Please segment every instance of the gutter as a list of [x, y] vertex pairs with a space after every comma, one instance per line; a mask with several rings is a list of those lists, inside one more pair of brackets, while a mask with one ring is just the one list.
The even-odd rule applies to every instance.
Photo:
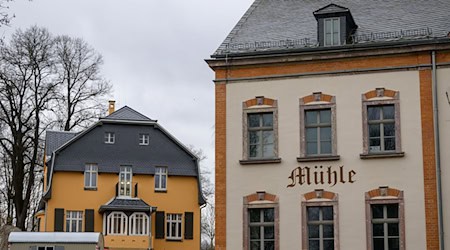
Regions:
[[438, 112], [438, 90], [437, 86], [438, 84], [437, 80], [436, 59], [436, 51], [433, 50], [431, 55], [432, 59], [432, 81], [433, 103], [433, 113], [435, 148], [436, 169], [437, 191], [438, 218], [439, 238], [439, 242], [440, 250], [445, 250], [444, 239], [443, 216], [442, 193], [441, 166], [440, 145], [439, 119]]

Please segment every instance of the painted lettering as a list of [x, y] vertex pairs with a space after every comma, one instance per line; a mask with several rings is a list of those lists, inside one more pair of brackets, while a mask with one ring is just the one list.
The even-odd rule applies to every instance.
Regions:
[[299, 184], [300, 186], [305, 185], [323, 185], [327, 183], [330, 187], [332, 187], [339, 183], [343, 184], [348, 183], [355, 183], [355, 177], [356, 173], [354, 170], [346, 171], [344, 166], [339, 166], [338, 169], [333, 169], [333, 167], [329, 166], [325, 168], [322, 166], [314, 166], [313, 168], [306, 166], [302, 167], [298, 167], [293, 170], [288, 178], [290, 180], [290, 184], [287, 185], [287, 187], [293, 187]]

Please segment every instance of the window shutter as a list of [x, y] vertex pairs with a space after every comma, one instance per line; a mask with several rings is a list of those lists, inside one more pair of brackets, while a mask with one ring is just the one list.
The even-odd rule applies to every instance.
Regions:
[[120, 183], [116, 183], [116, 188], [115, 189], [116, 193], [115, 194], [117, 198], [118, 195], [118, 191], [119, 189], [118, 184]]
[[86, 209], [85, 212], [85, 232], [94, 232], [94, 210], [92, 209]]
[[135, 192], [134, 197], [138, 197], [138, 183], [136, 183], [135, 186], [135, 191], [134, 189]]
[[156, 222], [155, 220], [156, 226], [156, 233], [155, 238], [158, 239], [164, 239], [164, 226], [165, 222], [164, 215], [164, 211], [157, 211], [156, 214]]
[[194, 216], [193, 212], [185, 212], [185, 233], [184, 238], [187, 239], [193, 239], [193, 216]]
[[64, 209], [60, 208], [55, 208], [54, 223], [54, 231], [57, 232], [63, 232], [64, 230]]

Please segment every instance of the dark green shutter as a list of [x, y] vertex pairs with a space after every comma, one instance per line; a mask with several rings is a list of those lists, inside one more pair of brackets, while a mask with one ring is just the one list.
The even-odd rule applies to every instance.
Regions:
[[193, 239], [193, 219], [194, 215], [193, 212], [185, 212], [185, 230], [184, 238], [187, 239]]
[[85, 212], [85, 232], [94, 232], [94, 210], [92, 209], [86, 209]]
[[63, 232], [64, 230], [64, 209], [60, 208], [55, 208], [54, 223], [54, 231], [57, 232]]
[[157, 211], [155, 216], [156, 218], [155, 223], [157, 224], [155, 225], [156, 231], [155, 238], [158, 239], [164, 239], [164, 226], [165, 222], [164, 215], [164, 211]]

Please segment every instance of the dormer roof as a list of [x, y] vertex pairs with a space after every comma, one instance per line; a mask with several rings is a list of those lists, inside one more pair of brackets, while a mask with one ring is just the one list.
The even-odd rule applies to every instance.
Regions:
[[342, 13], [349, 12], [349, 9], [335, 4], [333, 3], [330, 4], [317, 10], [313, 12], [314, 16], [321, 15], [329, 14]]

